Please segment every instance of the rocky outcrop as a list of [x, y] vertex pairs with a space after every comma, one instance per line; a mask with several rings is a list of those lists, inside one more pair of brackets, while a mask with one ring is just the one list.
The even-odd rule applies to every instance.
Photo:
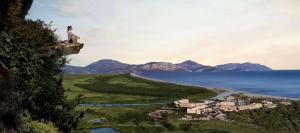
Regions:
[[187, 71], [189, 70], [182, 67], [171, 63], [163, 62], [150, 62], [152, 63], [148, 63], [141, 66], [141, 70], [148, 71], [152, 71], [156, 70], [161, 71]]

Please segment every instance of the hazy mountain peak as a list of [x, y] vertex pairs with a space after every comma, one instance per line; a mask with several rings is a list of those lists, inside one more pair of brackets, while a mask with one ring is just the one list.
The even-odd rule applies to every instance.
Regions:
[[199, 69], [204, 67], [206, 66], [197, 63], [197, 62], [191, 60], [187, 60], [183, 62], [178, 64], [177, 65], [187, 70], [188, 71], [195, 71], [196, 69], [199, 70]]
[[109, 64], [114, 65], [128, 65], [121, 62], [115, 60], [109, 59], [101, 59], [103, 60], [99, 60], [87, 66], [87, 67], [94, 66], [105, 65]]
[[194, 65], [200, 65], [196, 62], [191, 60], [187, 60], [181, 63], [178, 64], [181, 64]]
[[109, 59], [101, 59], [103, 60], [99, 60], [91, 64], [104, 63], [122, 63], [120, 62], [115, 60]]
[[247, 62], [243, 63], [231, 63], [214, 66], [218, 69], [228, 71], [271, 71], [272, 69], [266, 66], [258, 64], [256, 63]]
[[251, 63], [250, 62], [240, 63], [231, 63], [215, 66], [216, 67], [201, 65], [194, 61], [188, 60], [178, 64], [175, 64], [167, 62], [150, 62], [145, 64], [133, 65], [123, 63], [115, 60], [109, 59], [102, 59], [104, 60], [99, 60], [85, 67], [66, 66], [63, 68], [64, 72], [69, 73], [125, 73], [139, 71], [175, 71], [196, 72], [210, 72], [231, 71], [269, 71], [273, 69], [267, 67], [263, 65]]

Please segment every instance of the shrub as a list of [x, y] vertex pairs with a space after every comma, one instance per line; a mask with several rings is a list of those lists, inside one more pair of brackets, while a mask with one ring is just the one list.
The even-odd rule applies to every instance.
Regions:
[[49, 122], [44, 122], [32, 120], [28, 113], [24, 113], [22, 117], [21, 115], [21, 132], [24, 133], [59, 133], [58, 129], [55, 127], [53, 123]]
[[191, 129], [191, 124], [181, 124], [179, 125], [180, 129], [181, 129], [186, 131]]
[[170, 130], [175, 130], [176, 128], [176, 126], [169, 122], [165, 121], [161, 122], [161, 124], [166, 128]]

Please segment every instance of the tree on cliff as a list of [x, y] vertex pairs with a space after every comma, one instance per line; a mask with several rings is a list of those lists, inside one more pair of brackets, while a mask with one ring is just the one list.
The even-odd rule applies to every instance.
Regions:
[[[6, 129], [11, 132], [18, 131], [20, 126], [18, 122], [18, 118], [22, 113], [20, 112], [28, 111], [32, 119], [35, 120], [51, 121], [62, 131], [67, 133], [71, 131], [71, 128], [76, 126], [82, 114], [81, 112], [75, 111], [75, 107], [80, 103], [81, 95], [72, 100], [68, 100], [64, 95], [64, 90], [62, 86], [62, 74], [61, 67], [65, 66], [66, 60], [61, 51], [52, 49], [59, 44], [58, 40], [50, 26], [39, 20], [35, 21], [25, 19], [25, 16], [30, 8], [33, 0], [0, 0], [0, 70], [2, 71], [2, 75], [0, 75], [1, 84], [12, 83], [6, 86], [1, 86], [0, 91], [0, 128]], [[7, 77], [14, 77], [14, 80], [7, 80]]]

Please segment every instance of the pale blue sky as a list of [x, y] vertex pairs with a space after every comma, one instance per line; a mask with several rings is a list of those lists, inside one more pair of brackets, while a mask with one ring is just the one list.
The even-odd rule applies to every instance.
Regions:
[[100, 59], [114, 59], [127, 63], [136, 64], [154, 61], [163, 61], [177, 63], [188, 59], [193, 60], [206, 65], [213, 65], [232, 62], [252, 62], [264, 64], [276, 69], [300, 69], [300, 0], [35, 0], [27, 18], [44, 20], [48, 23], [53, 21], [53, 27], [57, 29], [57, 33], [61, 39], [66, 39], [66, 26], [71, 24], [74, 28], [74, 32], [81, 36], [81, 41], [86, 44], [80, 54], [69, 56], [72, 65], [83, 66]]

